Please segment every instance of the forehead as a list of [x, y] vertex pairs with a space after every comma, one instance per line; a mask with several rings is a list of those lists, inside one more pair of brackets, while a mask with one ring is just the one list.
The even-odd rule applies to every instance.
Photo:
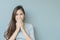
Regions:
[[23, 12], [20, 8], [19, 11], [18, 9], [16, 13], [19, 14], [23, 13]]

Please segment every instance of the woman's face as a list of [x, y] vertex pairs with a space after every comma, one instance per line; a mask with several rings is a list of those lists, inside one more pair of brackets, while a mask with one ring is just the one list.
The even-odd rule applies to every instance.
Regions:
[[24, 14], [22, 10], [20, 9], [18, 10], [17, 10], [15, 18], [16, 21], [21, 20], [23, 21], [24, 19]]

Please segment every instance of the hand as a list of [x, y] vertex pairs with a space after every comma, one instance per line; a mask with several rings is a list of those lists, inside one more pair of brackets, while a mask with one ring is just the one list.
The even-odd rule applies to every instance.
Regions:
[[23, 28], [23, 22], [20, 18], [19, 20], [17, 20], [16, 24], [16, 28], [21, 29], [22, 26]]

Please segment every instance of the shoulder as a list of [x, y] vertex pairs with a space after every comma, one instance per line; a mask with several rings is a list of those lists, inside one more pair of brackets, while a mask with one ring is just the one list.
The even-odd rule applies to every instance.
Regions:
[[34, 26], [30, 23], [25, 23], [26, 26], [32, 27]]
[[33, 25], [30, 23], [25, 23], [26, 28], [29, 29], [33, 29]]

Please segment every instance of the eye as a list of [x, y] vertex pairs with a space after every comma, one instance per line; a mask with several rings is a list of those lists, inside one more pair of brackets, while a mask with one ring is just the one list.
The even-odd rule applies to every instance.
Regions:
[[22, 15], [23, 15], [23, 13], [19, 14]]
[[18, 15], [17, 13], [16, 15]]

